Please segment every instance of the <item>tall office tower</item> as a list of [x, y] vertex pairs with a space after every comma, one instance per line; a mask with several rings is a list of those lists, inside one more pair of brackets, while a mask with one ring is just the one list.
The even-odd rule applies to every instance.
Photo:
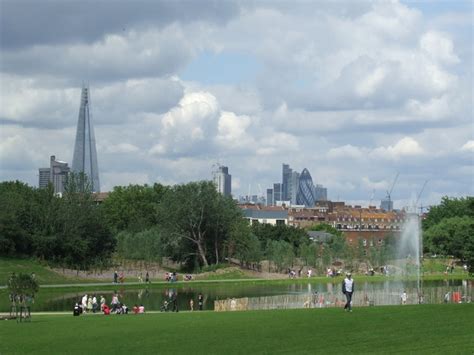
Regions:
[[76, 135], [74, 150], [72, 169], [73, 173], [84, 173], [87, 177], [90, 184], [92, 192], [100, 192], [100, 187], [98, 166], [94, 130], [91, 120], [90, 101], [89, 88], [83, 86], [82, 90]]
[[287, 201], [291, 200], [290, 193], [290, 182], [292, 173], [292, 169], [290, 168], [288, 164], [282, 164], [282, 199], [283, 201]]
[[315, 205], [314, 188], [311, 175], [310, 175], [309, 171], [305, 168], [302, 172], [299, 179], [299, 185], [297, 197], [297, 204], [301, 205], [305, 205], [307, 207], [312, 207]]
[[298, 172], [294, 171], [293, 171], [291, 175], [289, 192], [290, 194], [290, 198], [291, 204], [296, 205], [297, 203], [297, 196], [299, 185], [299, 181], [300, 175]]
[[48, 185], [50, 181], [50, 168], [39, 168], [39, 188], [46, 188]]
[[266, 204], [267, 206], [271, 206], [274, 205], [273, 193], [273, 189], [269, 188], [271, 189], [267, 189], [266, 192], [267, 197], [266, 198]]
[[214, 182], [216, 186], [217, 191], [225, 196], [231, 196], [231, 176], [228, 172], [228, 167], [224, 166], [218, 166], [218, 167], [217, 171], [214, 171], [213, 175]]
[[314, 192], [315, 200], [316, 201], [327, 201], [327, 188], [323, 187], [323, 185], [317, 184], [316, 184]]
[[47, 187], [50, 182], [52, 183], [54, 188], [54, 192], [61, 194], [64, 192], [64, 188], [70, 171], [70, 169], [67, 163], [63, 161], [56, 160], [55, 156], [50, 156], [50, 168], [39, 168], [39, 187], [43, 188]]
[[282, 201], [282, 184], [280, 183], [274, 183], [273, 186], [273, 198], [274, 204], [277, 204], [277, 201]]

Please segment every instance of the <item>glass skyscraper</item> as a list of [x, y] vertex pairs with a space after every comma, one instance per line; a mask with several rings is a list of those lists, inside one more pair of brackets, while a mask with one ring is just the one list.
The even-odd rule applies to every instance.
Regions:
[[75, 173], [84, 173], [87, 177], [91, 186], [92, 192], [100, 192], [100, 187], [98, 165], [94, 131], [91, 119], [89, 88], [83, 86], [82, 91], [78, 120], [72, 166], [72, 171]]
[[291, 182], [292, 170], [288, 164], [282, 164], [282, 193], [281, 200], [286, 201], [290, 201], [291, 199], [291, 194], [290, 196], [291, 188]]
[[315, 189], [313, 183], [312, 178], [308, 170], [305, 168], [300, 175], [299, 180], [299, 184], [297, 196], [297, 205], [304, 205], [307, 207], [314, 207], [316, 199], [314, 195]]

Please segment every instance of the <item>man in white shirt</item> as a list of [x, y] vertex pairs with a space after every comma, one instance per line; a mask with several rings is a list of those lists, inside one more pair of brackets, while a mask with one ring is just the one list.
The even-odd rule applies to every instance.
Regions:
[[347, 301], [345, 305], [344, 310], [349, 310], [347, 311], [352, 312], [352, 297], [354, 290], [354, 282], [351, 277], [351, 273], [347, 273], [345, 278], [342, 283], [342, 291], [345, 295]]

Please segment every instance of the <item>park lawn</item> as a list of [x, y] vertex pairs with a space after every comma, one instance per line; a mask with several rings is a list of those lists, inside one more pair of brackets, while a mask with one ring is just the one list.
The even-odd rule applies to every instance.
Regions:
[[0, 346], [0, 354], [21, 353], [101, 353], [120, 353], [199, 354], [272, 354], [287, 353], [291, 354], [364, 353], [414, 353], [419, 354], [450, 353], [471, 354], [474, 350], [474, 305], [470, 304], [390, 306], [356, 308], [353, 313], [347, 313], [338, 308], [234, 312], [188, 312], [117, 316], [89, 315], [77, 317], [70, 315], [34, 315], [31, 323], [18, 323], [14, 321], [2, 321], [0, 328], [2, 339]]
[[68, 278], [48, 269], [48, 268], [37, 261], [29, 259], [10, 258], [0, 257], [0, 285], [6, 285], [8, 279], [12, 272], [19, 273], [24, 273], [28, 274], [35, 273], [37, 279], [40, 285], [43, 284], [61, 284], [77, 282], [88, 282], [83, 280], [78, 280], [74, 278]]

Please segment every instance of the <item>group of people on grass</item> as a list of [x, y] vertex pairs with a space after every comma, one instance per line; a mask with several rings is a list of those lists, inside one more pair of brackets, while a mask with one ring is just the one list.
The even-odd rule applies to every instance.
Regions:
[[[100, 302], [100, 306], [97, 298], [95, 294], [93, 296], [85, 294], [81, 299], [80, 302], [75, 303], [73, 310], [73, 315], [78, 316], [82, 314], [102, 312], [104, 315], [117, 314], [129, 314], [129, 309], [125, 303], [121, 303], [118, 298], [118, 295], [115, 293], [112, 297], [110, 308], [107, 304], [104, 296], [99, 296]], [[141, 304], [139, 307], [136, 303], [132, 310], [134, 314], [138, 314], [145, 313], [145, 307]]]

